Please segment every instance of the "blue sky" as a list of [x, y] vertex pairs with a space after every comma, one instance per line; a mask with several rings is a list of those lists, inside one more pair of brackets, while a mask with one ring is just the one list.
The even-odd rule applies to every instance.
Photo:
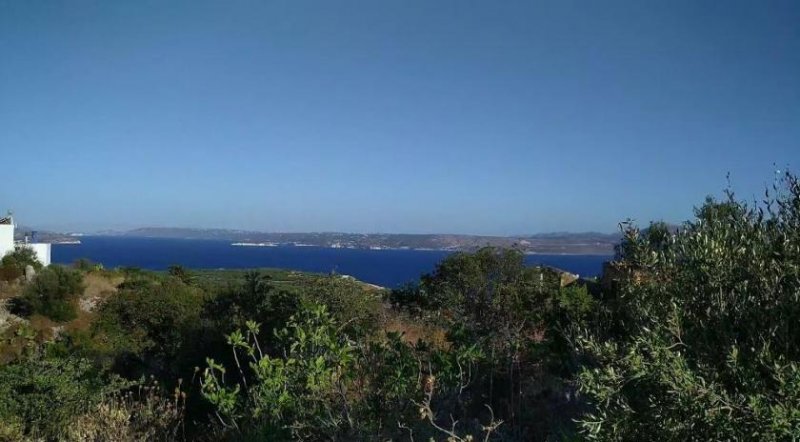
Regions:
[[556, 231], [614, 231], [620, 219], [684, 221], [707, 194], [720, 194], [727, 174], [742, 197], [759, 196], [778, 168], [800, 164], [800, 1], [523, 1], [219, 1], [0, 1], [0, 206], [13, 208], [22, 224], [64, 230], [118, 229], [152, 225], [237, 228], [281, 231], [424, 232], [508, 234]]

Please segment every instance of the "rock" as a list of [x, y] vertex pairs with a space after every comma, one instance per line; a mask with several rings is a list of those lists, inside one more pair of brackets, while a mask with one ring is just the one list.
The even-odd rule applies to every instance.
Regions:
[[99, 297], [91, 297], [89, 298], [80, 299], [79, 303], [80, 309], [86, 312], [90, 312], [94, 310], [101, 300]]
[[33, 279], [36, 273], [32, 265], [27, 265], [25, 268], [25, 278], [27, 282], [31, 282]]
[[3, 298], [0, 302], [0, 334], [4, 331], [9, 327], [16, 323], [25, 322], [22, 318], [12, 314], [7, 310], [7, 306], [8, 300]]

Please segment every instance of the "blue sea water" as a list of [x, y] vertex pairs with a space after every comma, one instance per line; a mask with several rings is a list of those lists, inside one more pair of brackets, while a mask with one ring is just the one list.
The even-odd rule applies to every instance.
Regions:
[[[230, 246], [230, 241], [178, 239], [88, 236], [81, 238], [81, 245], [55, 244], [52, 248], [52, 259], [54, 263], [69, 264], [80, 258], [86, 258], [110, 268], [121, 266], [133, 266], [151, 270], [163, 270], [174, 263], [189, 268], [206, 269], [229, 268], [278, 268], [325, 273], [333, 271], [349, 275], [363, 281], [387, 287], [395, 287], [404, 283], [417, 280], [422, 274], [433, 270], [436, 264], [451, 252], [441, 251], [340, 249], [316, 247], [244, 247]], [[541, 264], [556, 267], [587, 277], [600, 275], [603, 262], [609, 260], [609, 256], [583, 255], [527, 255], [525, 259], [528, 265]]]

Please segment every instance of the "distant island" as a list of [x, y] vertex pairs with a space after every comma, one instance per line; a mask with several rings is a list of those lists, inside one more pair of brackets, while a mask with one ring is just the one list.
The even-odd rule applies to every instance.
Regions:
[[367, 234], [328, 232], [294, 233], [264, 232], [222, 229], [146, 227], [122, 232], [107, 232], [103, 235], [159, 238], [207, 239], [231, 241], [234, 246], [259, 246], [264, 247], [281, 245], [360, 249], [400, 249], [423, 250], [472, 251], [485, 246], [506, 247], [514, 247], [528, 254], [610, 255], [614, 253], [614, 246], [620, 241], [620, 235], [593, 232], [577, 233], [562, 232], [514, 236], [493, 236], [450, 234], [387, 234], [375, 233]]

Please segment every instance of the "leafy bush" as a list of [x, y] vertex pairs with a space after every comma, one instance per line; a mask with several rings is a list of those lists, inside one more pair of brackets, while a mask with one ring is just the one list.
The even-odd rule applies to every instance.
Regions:
[[251, 319], [263, 324], [266, 331], [258, 337], [262, 340], [262, 344], [271, 339], [272, 330], [283, 328], [290, 317], [298, 311], [300, 302], [299, 297], [276, 289], [270, 284], [270, 278], [257, 271], [247, 271], [239, 283], [223, 288], [217, 296], [207, 302], [204, 309], [204, 316], [215, 321], [217, 329], [225, 333], [245, 327], [247, 321]]
[[524, 254], [517, 250], [486, 247], [474, 253], [456, 253], [440, 262], [433, 273], [422, 277], [418, 295], [406, 296], [407, 299], [424, 299], [420, 307], [436, 313], [426, 315], [447, 326], [450, 351], [456, 354], [473, 355], [469, 388], [459, 398], [460, 413], [474, 416], [485, 411], [485, 405], [490, 405], [500, 419], [505, 420], [507, 429], [513, 428], [518, 439], [543, 438], [548, 432], [552, 421], [559, 419], [554, 413], [554, 398], [562, 397], [563, 383], [560, 379], [560, 372], [550, 373], [545, 362], [553, 359], [544, 350], [557, 348], [547, 341], [560, 338], [559, 327], [547, 325], [558, 318], [555, 309], [565, 312], [590, 301], [578, 297], [570, 288], [562, 292], [560, 274], [552, 269], [524, 266]]
[[382, 295], [377, 292], [367, 291], [362, 283], [348, 278], [343, 278], [335, 275], [318, 279], [300, 293], [300, 298], [304, 304], [315, 304], [324, 305], [332, 317], [342, 325], [344, 331], [348, 332], [352, 336], [368, 336], [378, 331], [381, 321]]
[[35, 253], [32, 249], [25, 247], [20, 247], [13, 251], [6, 254], [0, 261], [0, 280], [7, 281], [14, 281], [25, 275], [25, 268], [29, 265], [38, 271], [42, 268], [42, 264], [38, 260]]
[[252, 434], [269, 434], [307, 438], [313, 435], [336, 434], [348, 423], [347, 408], [347, 397], [342, 390], [352, 374], [355, 346], [345, 338], [337, 335], [335, 324], [323, 305], [310, 310], [304, 310], [277, 334], [285, 345], [286, 357], [271, 357], [262, 353], [257, 338], [259, 325], [251, 322], [244, 334], [237, 331], [227, 337], [235, 357], [241, 384], [232, 387], [225, 385], [225, 368], [210, 359], [202, 381], [202, 393], [217, 409], [221, 420], [230, 426]]
[[94, 267], [94, 263], [90, 260], [86, 258], [81, 258], [74, 261], [73, 266], [76, 270], [87, 272], [91, 271]]
[[171, 265], [168, 269], [168, 273], [169, 275], [178, 279], [182, 282], [187, 285], [191, 284], [193, 280], [192, 276], [188, 270], [184, 267], [180, 265]]
[[200, 314], [206, 295], [197, 288], [185, 285], [179, 281], [172, 279], [161, 283], [149, 282], [140, 286], [130, 286], [122, 289], [108, 299], [99, 309], [93, 327], [93, 332], [98, 348], [93, 349], [114, 359], [127, 375], [140, 375], [143, 369], [175, 373], [183, 363], [181, 359], [188, 352], [202, 350], [200, 342], [193, 342], [192, 330], [200, 326]]
[[76, 317], [75, 301], [84, 289], [82, 273], [60, 266], [51, 266], [40, 271], [33, 281], [25, 287], [22, 297], [24, 302], [32, 312], [40, 314], [58, 322], [70, 321]]
[[602, 326], [578, 336], [579, 347], [589, 364], [578, 377], [580, 388], [594, 407], [579, 423], [588, 438], [603, 440], [791, 440], [800, 433], [800, 305], [800, 184], [794, 176], [786, 175], [783, 188], [775, 188], [777, 195], [768, 199], [758, 208], [736, 200], [731, 191], [724, 202], [709, 200], [696, 211], [696, 218], [675, 234], [643, 233], [628, 225], [613, 275], [613, 283], [604, 295], [607, 311]]
[[4, 433], [10, 440], [33, 439], [59, 440], [63, 438], [68, 430], [73, 419], [86, 412], [99, 401], [104, 392], [119, 387], [114, 383], [102, 378], [88, 360], [75, 358], [56, 358], [34, 357], [0, 367], [0, 436]]
[[581, 361], [575, 355], [572, 337], [585, 330], [598, 320], [599, 301], [592, 296], [586, 286], [573, 284], [562, 288], [557, 292], [553, 300], [553, 305], [547, 310], [545, 323], [546, 327], [546, 340], [539, 350], [542, 360], [546, 361], [550, 370], [554, 373], [566, 378], [576, 373], [580, 366]]
[[[444, 421], [431, 410], [442, 405], [452, 407], [469, 383], [468, 369], [475, 360], [468, 355], [454, 352], [439, 353], [409, 346], [396, 334], [389, 335], [385, 341], [359, 344], [348, 336], [323, 305], [311, 305], [301, 309], [277, 335], [283, 345], [274, 356], [264, 353], [258, 339], [259, 325], [250, 321], [245, 330], [232, 333], [227, 338], [235, 360], [234, 367], [227, 367], [209, 358], [201, 382], [203, 395], [214, 407], [224, 437], [260, 440], [382, 440], [399, 438], [406, 430], [421, 436], [435, 436], [442, 431], [438, 425]], [[458, 429], [461, 434], [481, 433], [480, 426], [466, 423]], [[423, 385], [422, 378], [432, 383], [436, 378], [436, 387]], [[425, 407], [426, 413], [420, 414], [420, 407]]]

